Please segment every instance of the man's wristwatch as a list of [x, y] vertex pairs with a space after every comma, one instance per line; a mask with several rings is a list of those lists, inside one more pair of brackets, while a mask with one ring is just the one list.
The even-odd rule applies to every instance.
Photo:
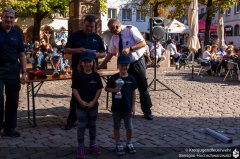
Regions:
[[133, 50], [132, 46], [131, 48], [130, 46], [130, 52], [134, 51]]

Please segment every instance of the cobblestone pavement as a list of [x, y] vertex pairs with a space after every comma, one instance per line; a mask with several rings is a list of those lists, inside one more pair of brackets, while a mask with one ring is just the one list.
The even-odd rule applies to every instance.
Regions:
[[[134, 155], [127, 154], [121, 157], [117, 157], [114, 152], [114, 143], [112, 129], [112, 122], [111, 113], [106, 108], [106, 92], [103, 90], [100, 100], [99, 116], [97, 122], [97, 143], [101, 146], [102, 154], [98, 157], [88, 154], [86, 158], [92, 158], [113, 159], [117, 158], [126, 159], [130, 158], [145, 159], [177, 158], [176, 152], [182, 152], [185, 148], [192, 147], [210, 147], [215, 145], [222, 146], [230, 146], [233, 144], [224, 144], [220, 141], [204, 133], [204, 128], [210, 128], [222, 133], [232, 138], [233, 142], [239, 146], [238, 141], [240, 138], [240, 111], [239, 106], [240, 82], [232, 78], [222, 83], [223, 77], [216, 77], [204, 75], [191, 80], [191, 70], [188, 69], [184, 70], [180, 70], [158, 74], [158, 79], [183, 97], [181, 99], [161, 84], [157, 82], [157, 87], [158, 91], [150, 91], [153, 104], [152, 110], [154, 117], [154, 121], [148, 121], [142, 118], [142, 114], [139, 103], [139, 97], [137, 100], [137, 107], [136, 114], [133, 120], [134, 126], [134, 137], [133, 142], [138, 152]], [[64, 80], [66, 81], [45, 82], [39, 92], [36, 98], [36, 105], [37, 127], [34, 128], [29, 125], [27, 118], [27, 103], [26, 86], [22, 86], [20, 98], [18, 117], [18, 129], [21, 133], [21, 137], [15, 138], [0, 137], [0, 159], [11, 159], [34, 158], [38, 159], [43, 158], [56, 159], [75, 158], [75, 151], [77, 146], [76, 131], [76, 127], [69, 131], [62, 130], [67, 118], [71, 92], [71, 80]], [[151, 81], [153, 74], [153, 70], [148, 68], [148, 80]], [[125, 140], [125, 133], [123, 127], [121, 130], [123, 144]], [[86, 131], [86, 146], [89, 142], [88, 137], [88, 131]]]

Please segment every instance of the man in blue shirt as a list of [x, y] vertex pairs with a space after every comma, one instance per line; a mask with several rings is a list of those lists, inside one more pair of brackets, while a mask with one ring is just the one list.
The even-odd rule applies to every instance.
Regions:
[[[104, 44], [100, 36], [93, 32], [95, 28], [95, 17], [91, 15], [88, 15], [84, 18], [83, 23], [83, 29], [75, 32], [71, 34], [68, 38], [67, 43], [65, 47], [65, 53], [70, 54], [72, 54], [72, 76], [74, 77], [78, 71], [78, 65], [82, 55], [85, 51], [90, 51], [94, 52], [95, 56], [95, 58], [102, 58], [106, 56]], [[76, 108], [73, 103], [74, 98], [72, 98], [70, 104], [70, 110], [69, 114], [65, 128], [65, 130], [70, 130], [73, 126], [76, 120], [77, 120], [76, 113]]]
[[[1, 17], [2, 21], [0, 24], [0, 133], [3, 128], [3, 135], [13, 137], [19, 137], [20, 133], [15, 130], [17, 123], [17, 112], [19, 97], [20, 83], [25, 83], [26, 77], [26, 61], [23, 42], [21, 33], [20, 33], [13, 27], [13, 23], [15, 19], [15, 11], [10, 8], [6, 9], [3, 9], [2, 15]], [[5, 88], [5, 93], [6, 97], [5, 106], [4, 108], [4, 86]], [[22, 74], [21, 79], [19, 75], [20, 73], [20, 68]], [[5, 112], [4, 110], [5, 107]]]

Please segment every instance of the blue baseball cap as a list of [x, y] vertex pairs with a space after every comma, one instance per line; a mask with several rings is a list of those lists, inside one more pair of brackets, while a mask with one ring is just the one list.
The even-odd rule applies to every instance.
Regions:
[[130, 63], [130, 57], [126, 55], [120, 55], [118, 58], [117, 62], [119, 63], [117, 64], [122, 64], [129, 65]]
[[94, 59], [95, 54], [91, 51], [87, 51], [89, 50], [85, 51], [82, 55], [81, 58], [82, 62], [84, 60], [93, 61]]

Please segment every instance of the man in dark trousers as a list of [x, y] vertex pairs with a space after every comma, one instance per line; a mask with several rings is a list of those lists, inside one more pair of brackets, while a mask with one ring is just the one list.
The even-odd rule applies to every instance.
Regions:
[[140, 98], [141, 108], [144, 114], [144, 118], [148, 120], [152, 120], [153, 118], [151, 110], [152, 104], [150, 96], [147, 89], [148, 86], [146, 78], [146, 67], [144, 57], [144, 55], [146, 43], [142, 35], [136, 27], [129, 25], [122, 25], [118, 19], [110, 19], [108, 23], [108, 27], [109, 29], [113, 34], [110, 44], [108, 48], [108, 52], [107, 56], [99, 67], [99, 68], [103, 68], [106, 64], [112, 57], [114, 55], [118, 54], [118, 56], [122, 54], [124, 54], [130, 57], [131, 61], [130, 66], [128, 71], [129, 73], [130, 74], [134, 76], [137, 82], [138, 88], [140, 94]]
[[[70, 54], [72, 54], [72, 75], [73, 77], [77, 74], [79, 61], [81, 59], [81, 55], [86, 51], [91, 51], [95, 53], [95, 58], [102, 58], [106, 56], [104, 44], [100, 36], [95, 33], [94, 34], [95, 26], [95, 17], [91, 15], [86, 15], [83, 21], [83, 29], [75, 32], [70, 35], [67, 41], [67, 43], [65, 47], [65, 53]], [[72, 97], [70, 104], [70, 109], [67, 121], [67, 123], [65, 126], [65, 130], [69, 130], [73, 127], [76, 120], [77, 120], [76, 113], [76, 108], [73, 103], [74, 102], [74, 98]]]
[[[15, 130], [17, 123], [17, 112], [19, 99], [20, 83], [25, 83], [26, 77], [26, 61], [23, 41], [21, 33], [17, 31], [18, 30], [13, 27], [13, 23], [15, 19], [15, 12], [12, 8], [3, 9], [1, 17], [2, 22], [0, 24], [0, 133], [3, 128], [3, 135], [11, 137], [19, 137], [20, 133]], [[5, 94], [6, 98], [5, 103], [5, 108], [4, 105], [4, 86], [5, 88]], [[20, 79], [20, 68], [22, 75]]]

